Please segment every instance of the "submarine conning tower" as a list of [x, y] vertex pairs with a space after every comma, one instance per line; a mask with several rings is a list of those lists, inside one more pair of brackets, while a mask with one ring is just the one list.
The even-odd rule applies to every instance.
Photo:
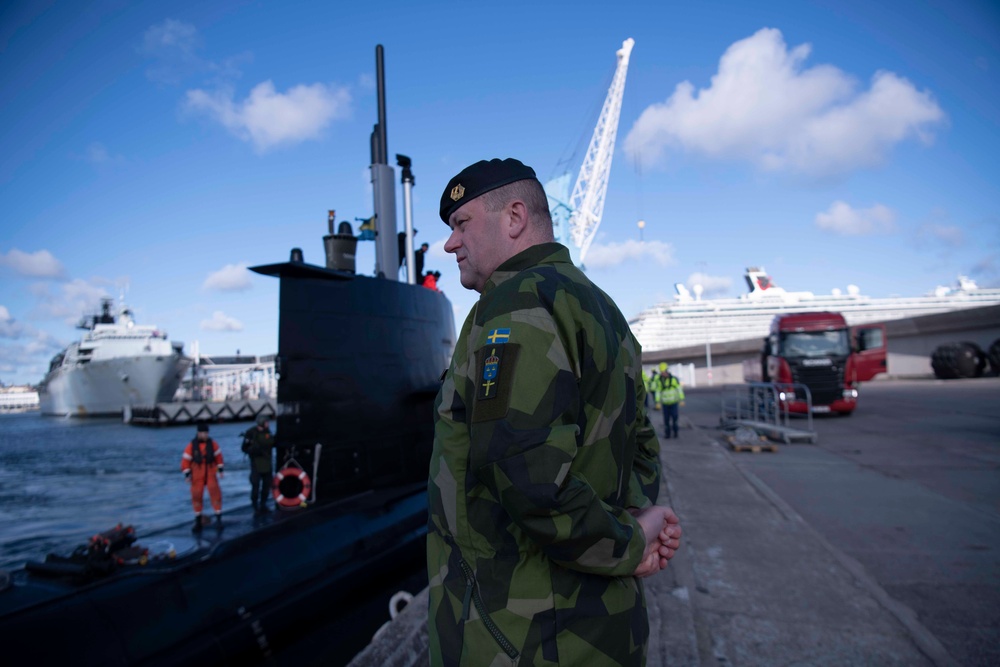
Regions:
[[[327, 235], [323, 237], [326, 266], [308, 265], [300, 248], [293, 248], [289, 262], [250, 268], [255, 272], [280, 278], [277, 371], [278, 377], [278, 415], [276, 421], [279, 466], [288, 450], [293, 451], [296, 460], [311, 476], [316, 468], [313, 486], [318, 500], [338, 498], [367, 490], [425, 481], [433, 440], [433, 403], [456, 342], [452, 305], [442, 293], [396, 279], [399, 264], [395, 208], [394, 170], [387, 162], [383, 50], [376, 46], [379, 121], [372, 134], [372, 180], [374, 186], [376, 261], [374, 276], [357, 275], [354, 265], [355, 239], [343, 222], [334, 233], [334, 212], [329, 213]], [[404, 187], [413, 183], [410, 161], [406, 157]]]

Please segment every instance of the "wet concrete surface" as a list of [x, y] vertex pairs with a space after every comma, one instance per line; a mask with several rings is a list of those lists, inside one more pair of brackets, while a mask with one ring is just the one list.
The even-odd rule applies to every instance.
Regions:
[[[812, 423], [819, 436], [816, 444], [779, 445], [777, 453], [729, 452], [717, 424], [722, 389], [689, 390], [686, 415], [690, 427], [678, 442], [666, 441], [665, 457], [675, 479], [688, 475], [699, 442], [722, 452], [751, 483], [774, 501], [778, 512], [783, 504], [822, 538], [840, 560], [850, 563], [876, 587], [872, 593], [897, 616], [915, 621], [908, 628], [924, 655], [933, 661], [982, 666], [1000, 664], [1000, 378], [983, 378], [974, 380], [875, 381], [864, 386], [856, 413], [848, 417], [822, 416]], [[805, 595], [813, 586], [809, 578], [791, 579], [798, 563], [786, 563], [788, 577]], [[712, 555], [694, 548], [698, 568], [711, 572]], [[781, 561], [787, 554], [753, 555], [759, 573], [765, 560]], [[713, 522], [716, 534], [737, 511], [734, 507]], [[678, 502], [682, 507], [697, 499], [680, 486]], [[862, 637], [855, 637], [849, 644], [863, 645]], [[693, 518], [706, 510], [692, 510]], [[697, 442], [684, 444], [685, 436]]]
[[[660, 501], [673, 506], [683, 521], [684, 544], [666, 571], [645, 581], [650, 622], [648, 665], [1000, 665], [1000, 378], [970, 380], [876, 381], [863, 386], [858, 410], [850, 417], [821, 417], [813, 422], [819, 436], [816, 444], [778, 444], [776, 452], [735, 452], [730, 449], [719, 421], [723, 387], [687, 389], [679, 439], [660, 439], [665, 473]], [[418, 597], [351, 665], [426, 665], [426, 597]], [[662, 415], [652, 417], [662, 438]]]

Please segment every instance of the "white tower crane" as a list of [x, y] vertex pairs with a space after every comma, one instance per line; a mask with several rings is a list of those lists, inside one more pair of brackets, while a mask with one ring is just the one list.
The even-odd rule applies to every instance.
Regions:
[[571, 211], [568, 224], [572, 244], [578, 249], [578, 265], [583, 266], [584, 259], [601, 222], [616, 140], [627, 71], [634, 40], [630, 38], [625, 40], [617, 53], [617, 66], [589, 146], [570, 198], [569, 207]]

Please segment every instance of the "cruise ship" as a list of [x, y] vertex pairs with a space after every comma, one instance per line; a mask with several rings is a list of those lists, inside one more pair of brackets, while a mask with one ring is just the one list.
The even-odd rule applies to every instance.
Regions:
[[51, 360], [49, 370], [38, 389], [41, 414], [67, 416], [98, 416], [121, 415], [126, 405], [151, 405], [172, 400], [182, 377], [192, 362], [183, 353], [183, 343], [170, 341], [166, 333], [150, 325], [136, 325], [131, 310], [122, 303], [116, 318], [112, 312], [113, 300], [102, 299], [101, 314], [84, 317], [77, 327], [87, 331], [80, 341], [73, 343]]
[[822, 311], [840, 312], [851, 326], [856, 325], [984, 306], [1000, 304], [1000, 288], [979, 288], [973, 280], [960, 275], [955, 287], [939, 287], [925, 296], [875, 298], [861, 295], [857, 286], [848, 286], [846, 294], [837, 289], [828, 295], [816, 295], [810, 292], [789, 292], [776, 285], [763, 267], [749, 267], [745, 275], [749, 292], [736, 298], [701, 299], [700, 285], [693, 286], [694, 295], [681, 283], [675, 285], [676, 295], [673, 303], [661, 303], [643, 311], [628, 322], [644, 351], [666, 350], [704, 344], [765, 337], [775, 314], [793, 312]]

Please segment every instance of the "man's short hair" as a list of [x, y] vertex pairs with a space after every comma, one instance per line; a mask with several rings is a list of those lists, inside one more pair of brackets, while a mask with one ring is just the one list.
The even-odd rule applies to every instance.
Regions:
[[512, 200], [519, 199], [524, 202], [532, 219], [536, 219], [543, 223], [552, 223], [546, 195], [539, 181], [532, 179], [524, 179], [497, 188], [481, 195], [486, 210], [490, 212], [497, 212], [501, 210]]

